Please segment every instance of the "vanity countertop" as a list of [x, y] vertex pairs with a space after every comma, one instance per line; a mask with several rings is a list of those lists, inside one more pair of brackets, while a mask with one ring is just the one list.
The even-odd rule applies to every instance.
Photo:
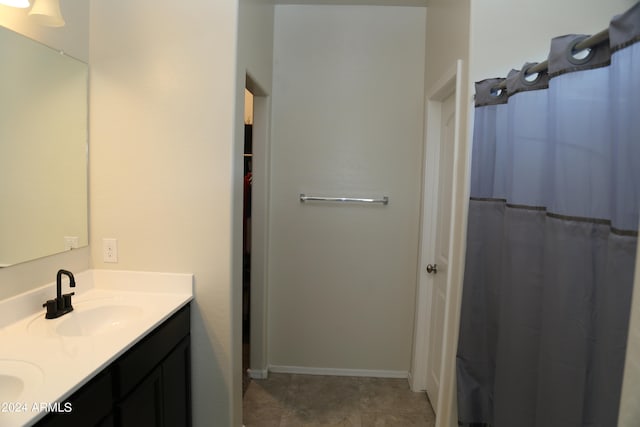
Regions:
[[[47, 299], [55, 298], [55, 282], [0, 302], [0, 417], [0, 427], [22, 426], [34, 423], [45, 415], [52, 407], [60, 411], [73, 410], [64, 403], [68, 397], [159, 325], [193, 299], [193, 276], [189, 274], [159, 273], [104, 270], [88, 270], [75, 275], [76, 283], [73, 305], [75, 310], [57, 319], [45, 320], [42, 305]], [[63, 285], [63, 292], [69, 292], [69, 285]]]

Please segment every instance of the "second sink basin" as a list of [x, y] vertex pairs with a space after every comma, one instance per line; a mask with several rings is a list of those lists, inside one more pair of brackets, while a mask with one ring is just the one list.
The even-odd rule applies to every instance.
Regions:
[[41, 385], [43, 381], [43, 374], [40, 368], [30, 363], [17, 360], [0, 359], [0, 402], [17, 402], [24, 392], [35, 389]]
[[83, 337], [104, 335], [122, 329], [142, 315], [145, 311], [140, 307], [107, 300], [95, 300], [74, 304], [75, 310], [57, 319], [46, 319], [42, 315], [31, 321], [28, 327], [29, 333], [33, 335], [48, 336]]

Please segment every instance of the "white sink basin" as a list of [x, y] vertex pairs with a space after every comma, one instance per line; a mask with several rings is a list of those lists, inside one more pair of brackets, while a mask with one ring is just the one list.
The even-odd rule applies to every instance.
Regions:
[[97, 300], [73, 305], [75, 310], [56, 319], [45, 319], [44, 316], [39, 316], [31, 322], [28, 327], [29, 333], [33, 335], [75, 337], [98, 336], [111, 333], [120, 330], [141, 316], [145, 312], [141, 307], [108, 301]]
[[142, 315], [143, 311], [140, 307], [124, 305], [107, 305], [84, 310], [85, 309], [76, 310], [62, 317], [56, 329], [57, 334], [64, 336], [93, 336], [105, 334], [124, 327], [132, 320]]
[[30, 363], [17, 360], [4, 359], [0, 359], [0, 402], [15, 402], [27, 391], [36, 389], [42, 385], [43, 381], [43, 373], [41, 369], [35, 365]]

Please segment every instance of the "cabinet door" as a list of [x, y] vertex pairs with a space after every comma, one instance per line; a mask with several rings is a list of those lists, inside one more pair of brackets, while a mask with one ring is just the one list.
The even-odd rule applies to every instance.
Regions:
[[117, 399], [129, 394], [139, 382], [143, 380], [154, 367], [162, 363], [163, 359], [190, 333], [190, 308], [186, 306], [142, 340], [124, 355], [114, 364], [115, 392]]
[[164, 394], [164, 419], [166, 427], [173, 426], [191, 426], [191, 398], [190, 375], [190, 339], [188, 335], [170, 354], [164, 361], [162, 365], [163, 390]]
[[124, 399], [117, 406], [117, 412], [119, 421], [118, 425], [124, 427], [163, 427], [163, 388], [161, 367], [157, 367], [150, 375]]
[[102, 420], [97, 426], [98, 427], [115, 427], [115, 423], [114, 421], [113, 414], [110, 414]]
[[95, 378], [65, 401], [65, 404], [71, 403], [71, 411], [67, 413], [52, 413], [36, 424], [39, 427], [87, 427], [101, 425], [108, 426], [108, 418], [103, 419], [112, 411], [112, 379], [110, 370], [107, 369]]

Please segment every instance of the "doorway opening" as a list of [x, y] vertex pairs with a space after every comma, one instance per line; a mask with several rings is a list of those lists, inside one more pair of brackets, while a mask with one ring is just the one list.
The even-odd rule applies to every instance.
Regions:
[[242, 361], [243, 383], [243, 394], [245, 393], [250, 380], [249, 376], [251, 345], [251, 229], [252, 182], [253, 180], [252, 171], [253, 141], [253, 94], [245, 87], [244, 135], [244, 147], [243, 156], [244, 160], [243, 181], [243, 248], [242, 293]]
[[269, 199], [270, 102], [269, 94], [247, 73], [245, 84], [244, 100], [239, 98], [238, 102], [244, 102], [243, 189], [243, 221], [242, 304], [242, 352], [243, 394], [252, 378], [261, 379], [267, 377], [267, 286]]

